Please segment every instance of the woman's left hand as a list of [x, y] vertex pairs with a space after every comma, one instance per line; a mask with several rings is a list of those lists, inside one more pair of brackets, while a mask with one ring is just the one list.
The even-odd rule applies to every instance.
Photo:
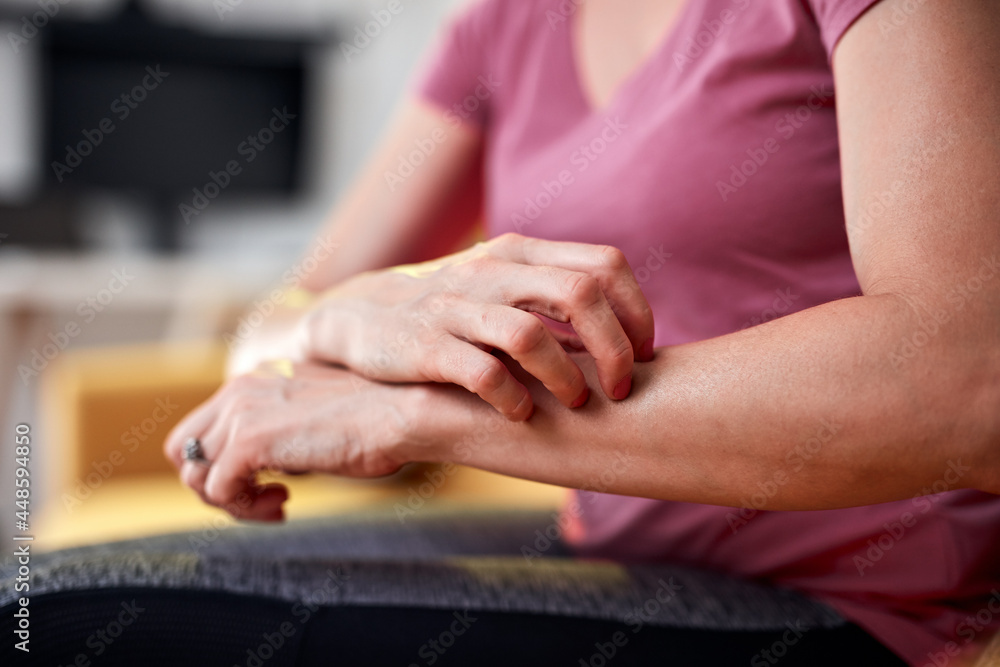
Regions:
[[[235, 518], [277, 522], [283, 518], [282, 505], [289, 495], [281, 484], [257, 485], [256, 474], [264, 470], [289, 473], [322, 472], [343, 476], [371, 478], [393, 473], [410, 461], [404, 453], [412, 442], [413, 425], [406, 397], [420, 394], [417, 388], [373, 383], [341, 369], [309, 363], [266, 362], [254, 372], [230, 380], [212, 398], [190, 414], [171, 432], [165, 444], [166, 457], [180, 470], [182, 481], [193, 489], [206, 503], [227, 509]], [[184, 444], [191, 438], [197, 438], [210, 465], [184, 460]]]

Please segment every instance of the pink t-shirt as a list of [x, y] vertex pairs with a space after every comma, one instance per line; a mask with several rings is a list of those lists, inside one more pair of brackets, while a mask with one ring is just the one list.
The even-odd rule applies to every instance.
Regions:
[[[491, 235], [512, 231], [540, 238], [610, 244], [624, 250], [655, 313], [657, 346], [691, 342], [733, 332], [791, 312], [861, 293], [849, 255], [842, 203], [831, 54], [842, 33], [877, 0], [688, 0], [673, 31], [648, 61], [623, 84], [606, 108], [593, 109], [580, 89], [571, 28], [576, 4], [570, 0], [483, 0], [455, 19], [419, 81], [418, 95], [442, 108], [444, 123], [467, 122], [482, 128], [487, 141], [485, 218]], [[967, 490], [854, 509], [806, 512], [766, 512], [580, 492], [576, 497], [583, 511], [570, 539], [579, 555], [638, 561], [672, 561], [718, 569], [799, 589], [827, 602], [913, 664], [926, 664], [952, 640], [959, 648], [988, 637], [1000, 622], [1000, 497]], [[955, 488], [967, 470], [957, 465], [943, 474], [937, 492]], [[804, 462], [792, 457], [788, 474]], [[748, 494], [747, 507], [761, 501]]]

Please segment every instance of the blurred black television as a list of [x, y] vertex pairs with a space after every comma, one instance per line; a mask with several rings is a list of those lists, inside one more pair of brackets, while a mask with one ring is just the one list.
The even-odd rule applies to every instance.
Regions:
[[154, 246], [163, 251], [176, 248], [180, 227], [196, 223], [205, 207], [239, 195], [287, 198], [298, 193], [301, 183], [305, 118], [308, 42], [283, 39], [232, 37], [157, 23], [132, 4], [118, 16], [104, 22], [53, 21], [46, 30], [43, 135], [46, 192], [63, 195], [96, 190], [111, 191], [140, 199], [155, 212]]

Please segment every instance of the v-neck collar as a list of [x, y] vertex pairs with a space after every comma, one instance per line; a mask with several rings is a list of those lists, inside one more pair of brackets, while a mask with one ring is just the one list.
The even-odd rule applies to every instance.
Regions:
[[681, 28], [688, 19], [688, 15], [699, 2], [699, 0], [682, 0], [682, 4], [671, 26], [661, 38], [660, 42], [648, 57], [641, 61], [619, 84], [604, 105], [597, 104], [591, 97], [584, 82], [579, 53], [576, 22], [580, 21], [581, 13], [576, 11], [565, 26], [565, 48], [568, 53], [568, 63], [577, 95], [586, 112], [591, 115], [604, 113], [612, 109], [624, 94], [631, 88], [647, 77], [665, 56], [665, 52], [676, 42]]

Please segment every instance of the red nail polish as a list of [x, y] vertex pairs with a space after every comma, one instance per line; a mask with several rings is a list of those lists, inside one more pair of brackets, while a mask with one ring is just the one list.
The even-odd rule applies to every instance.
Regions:
[[583, 391], [577, 399], [572, 403], [570, 407], [574, 409], [581, 407], [586, 404], [589, 399], [590, 395], [590, 391], [589, 387], [585, 387]]
[[650, 337], [642, 346], [640, 352], [641, 357], [641, 361], [651, 361], [654, 357], [654, 339]]
[[630, 373], [618, 383], [614, 388], [613, 395], [616, 400], [622, 400], [628, 396], [630, 392], [632, 383], [632, 376]]

